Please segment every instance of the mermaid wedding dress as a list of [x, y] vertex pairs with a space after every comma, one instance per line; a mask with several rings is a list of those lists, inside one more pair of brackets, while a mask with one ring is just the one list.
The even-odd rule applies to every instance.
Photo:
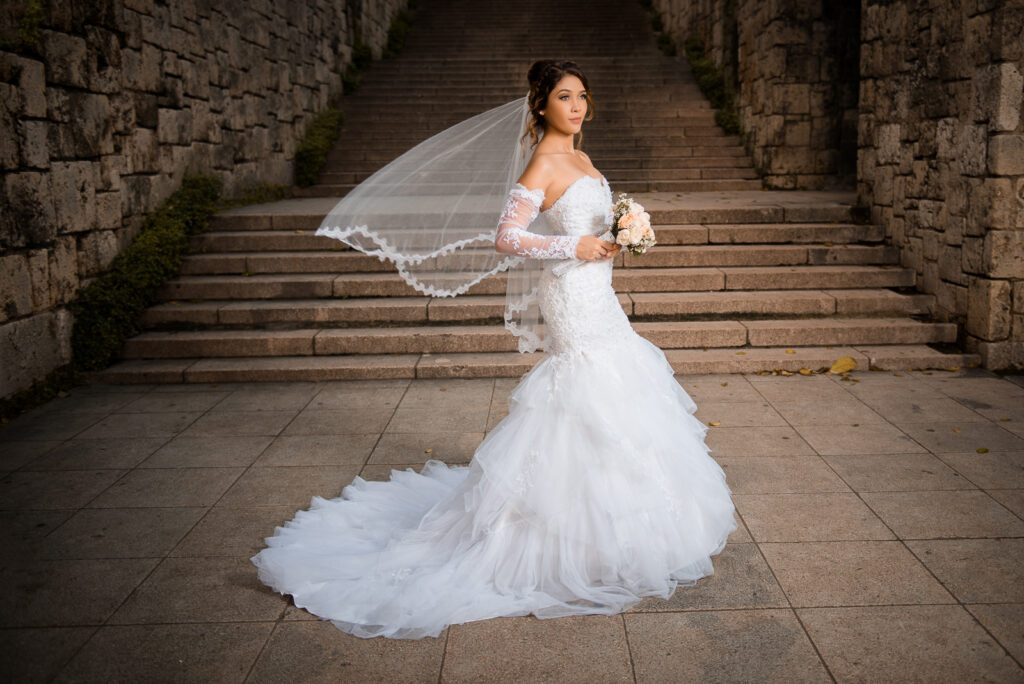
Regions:
[[[393, 470], [389, 482], [366, 481], [358, 476], [336, 499], [312, 498], [311, 506], [266, 538], [267, 547], [252, 558], [263, 582], [344, 631], [360, 637], [418, 638], [437, 635], [448, 625], [501, 616], [535, 615], [540, 618], [620, 612], [645, 596], [669, 597], [678, 585], [692, 584], [714, 571], [710, 557], [720, 552], [736, 525], [726, 478], [703, 442], [706, 427], [692, 415], [697, 406], [678, 383], [662, 350], [634, 332], [611, 286], [612, 260], [581, 263], [558, 277], [547, 267], [541, 277], [540, 305], [548, 331], [548, 353], [522, 378], [508, 397], [509, 413], [480, 443], [469, 466], [449, 467], [437, 460], [428, 461], [421, 472]], [[496, 249], [558, 264], [573, 256], [580, 235], [603, 233], [611, 224], [611, 194], [605, 178], [583, 175], [544, 213], [557, 234], [542, 236], [524, 230], [538, 214], [545, 192], [515, 184], [498, 227]]]

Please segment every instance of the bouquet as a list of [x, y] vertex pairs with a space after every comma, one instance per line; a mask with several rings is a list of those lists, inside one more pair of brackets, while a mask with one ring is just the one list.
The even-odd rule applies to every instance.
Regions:
[[[650, 223], [650, 216], [641, 205], [624, 193], [619, 193], [619, 199], [614, 206], [612, 227], [599, 236], [602, 239], [613, 242], [627, 249], [634, 255], [644, 254], [648, 248], [656, 244], [655, 235]], [[556, 264], [551, 271], [559, 278], [571, 269], [590, 262], [583, 260], [574, 259]]]
[[613, 213], [613, 224], [611, 230], [615, 243], [627, 249], [634, 255], [644, 254], [648, 248], [656, 244], [655, 235], [650, 223], [650, 216], [641, 205], [624, 193], [619, 193], [619, 199], [615, 205]]

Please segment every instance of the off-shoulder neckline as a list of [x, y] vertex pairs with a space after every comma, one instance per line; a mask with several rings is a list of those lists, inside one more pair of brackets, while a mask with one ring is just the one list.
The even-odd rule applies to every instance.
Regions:
[[[585, 178], [589, 178], [599, 181], [602, 187], [607, 187], [607, 179], [601, 174], [595, 176], [585, 173], [574, 180], [552, 204], [552, 205], [539, 213], [546, 213], [552, 210], [573, 187]], [[515, 185], [521, 188], [528, 193], [540, 193], [541, 197], [541, 201], [538, 205], [543, 202], [545, 195], [543, 188], [531, 189], [516, 181]]]

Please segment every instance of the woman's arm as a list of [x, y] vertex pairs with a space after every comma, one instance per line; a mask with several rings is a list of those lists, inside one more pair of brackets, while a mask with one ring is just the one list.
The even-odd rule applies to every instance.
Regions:
[[526, 231], [527, 226], [540, 214], [539, 208], [544, 198], [544, 189], [531, 190], [517, 182], [510, 191], [504, 212], [499, 219], [495, 241], [495, 248], [497, 252], [544, 259], [570, 259], [576, 257], [576, 247], [581, 236], [546, 236]]

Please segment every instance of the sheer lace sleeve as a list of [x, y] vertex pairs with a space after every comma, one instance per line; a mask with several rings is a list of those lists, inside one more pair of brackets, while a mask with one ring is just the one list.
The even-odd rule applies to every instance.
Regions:
[[530, 190], [517, 182], [510, 191], [505, 209], [498, 222], [495, 244], [497, 252], [544, 259], [574, 259], [579, 236], [570, 236], [566, 235], [546, 236], [526, 231], [526, 227], [538, 216], [540, 206], [544, 197], [543, 189]]

